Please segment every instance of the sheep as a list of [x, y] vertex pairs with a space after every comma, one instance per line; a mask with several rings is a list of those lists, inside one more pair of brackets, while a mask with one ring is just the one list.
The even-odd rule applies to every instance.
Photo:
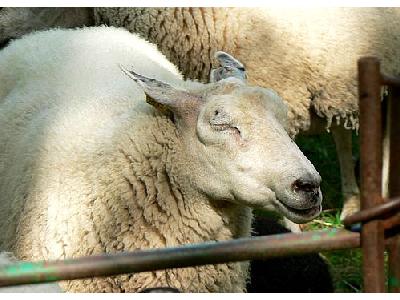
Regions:
[[[23, 285], [11, 287], [6, 287], [0, 288], [0, 293], [30, 293], [34, 292], [45, 293], [60, 293], [63, 291], [57, 283], [48, 283], [46, 284], [41, 284]], [[0, 267], [6, 266], [14, 263], [17, 261], [13, 254], [8, 252], [0, 252]]]
[[[270, 89], [247, 85], [241, 78], [229, 77], [207, 84], [182, 79], [181, 73], [153, 45], [123, 29], [97, 27], [80, 29], [61, 29], [32, 33], [12, 42], [0, 52], [0, 185], [0, 251], [11, 251], [21, 260], [63, 259], [105, 253], [174, 246], [182, 244], [224, 240], [250, 236], [252, 209], [274, 210], [295, 222], [306, 222], [317, 216], [321, 210], [320, 175], [287, 134], [287, 107], [278, 94]], [[72, 281], [62, 282], [60, 287], [69, 292], [114, 291], [137, 292], [148, 288], [169, 287], [186, 292], [241, 292], [245, 290], [249, 262], [241, 262]], [[229, 61], [229, 55], [220, 51], [219, 57]]]
[[[383, 60], [384, 72], [394, 74], [398, 68], [397, 58], [400, 47], [397, 35], [399, 28], [399, 8], [280, 8], [274, 7], [258, 8], [109, 8], [91, 8], [91, 17], [80, 21], [73, 19], [77, 26], [106, 24], [111, 26], [124, 27], [158, 45], [159, 50], [176, 64], [186, 77], [206, 81], [210, 70], [215, 62], [212, 56], [216, 49], [222, 49], [231, 53], [245, 63], [249, 74], [249, 83], [276, 89], [289, 104], [290, 134], [318, 134], [326, 130], [331, 131], [336, 145], [340, 166], [342, 191], [344, 200], [344, 207], [341, 215], [342, 219], [360, 209], [359, 190], [355, 176], [351, 150], [352, 144], [351, 130], [358, 130], [358, 110], [356, 84], [356, 60], [362, 55], [375, 55]], [[30, 8], [18, 8], [21, 12], [17, 19], [18, 24], [24, 24], [24, 33], [39, 29], [35, 18], [29, 13], [23, 13]], [[58, 21], [57, 26], [69, 26], [72, 16], [66, 11], [57, 12], [64, 23]], [[0, 41], [10, 39], [10, 33], [14, 32], [12, 22], [1, 22], [1, 11], [0, 22], [12, 28], [0, 34]], [[43, 15], [51, 15], [52, 8], [41, 8]], [[81, 8], [86, 14], [90, 8]]]

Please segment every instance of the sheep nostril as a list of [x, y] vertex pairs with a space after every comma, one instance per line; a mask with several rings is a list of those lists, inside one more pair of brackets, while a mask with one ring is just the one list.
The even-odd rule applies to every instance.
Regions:
[[318, 194], [319, 190], [319, 185], [317, 182], [309, 181], [311, 180], [307, 180], [297, 179], [292, 185], [293, 190], [296, 192], [303, 192], [315, 194]]

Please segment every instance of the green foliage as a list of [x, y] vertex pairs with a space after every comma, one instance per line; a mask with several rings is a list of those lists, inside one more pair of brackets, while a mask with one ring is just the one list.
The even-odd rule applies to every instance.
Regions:
[[327, 260], [331, 268], [331, 272], [334, 282], [335, 292], [362, 292], [362, 254], [360, 249], [350, 249], [348, 250], [339, 250], [327, 252], [323, 252], [322, 254]]
[[338, 209], [329, 209], [331, 210], [326, 210], [322, 212], [318, 218], [312, 221], [305, 225], [306, 230], [318, 230], [336, 228], [340, 228], [338, 229], [344, 228], [343, 224], [341, 223], [340, 216], [340, 210]]

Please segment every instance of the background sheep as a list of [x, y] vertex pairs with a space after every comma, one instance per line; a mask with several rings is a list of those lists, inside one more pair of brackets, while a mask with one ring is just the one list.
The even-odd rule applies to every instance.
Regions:
[[[286, 133], [287, 108], [276, 93], [268, 89], [247, 86], [241, 79], [231, 78], [208, 84], [182, 81], [180, 74], [153, 46], [124, 30], [111, 28], [89, 28], [81, 30], [58, 30], [36, 33], [14, 42], [0, 52], [0, 207], [0, 250], [12, 250], [19, 259], [37, 260], [84, 256], [99, 253], [169, 246], [213, 240], [222, 240], [250, 236], [251, 208], [272, 209], [297, 222], [305, 222], [318, 215], [321, 208], [320, 176]], [[68, 282], [63, 285], [68, 291], [136, 291], [150, 287], [169, 286], [185, 291], [244, 291], [249, 264], [244, 262], [178, 269]], [[136, 72], [124, 70], [137, 84], [122, 73], [117, 64], [129, 66]], [[229, 62], [230, 57], [221, 52], [220, 57]]]
[[[356, 61], [360, 56], [375, 55], [383, 61], [383, 71], [388, 74], [394, 74], [399, 67], [396, 59], [399, 55], [400, 43], [397, 37], [400, 25], [399, 8], [309, 8], [299, 9], [268, 7], [270, 8], [93, 8], [95, 25], [104, 24], [126, 28], [139, 34], [157, 45], [160, 50], [180, 69], [187, 78], [195, 78], [207, 82], [209, 72], [215, 62], [212, 56], [215, 51], [220, 49], [232, 53], [244, 63], [248, 71], [250, 83], [275, 89], [289, 104], [290, 129], [293, 135], [299, 132], [309, 134], [319, 133], [326, 129], [331, 129], [336, 143], [341, 171], [342, 190], [345, 204], [342, 217], [350, 214], [359, 209], [359, 191], [355, 177], [351, 149], [351, 129], [358, 129], [358, 114], [356, 80]], [[25, 33], [38, 28], [29, 16], [23, 24], [32, 24], [23, 26]], [[93, 25], [93, 19], [82, 19], [81, 25]], [[10, 38], [0, 33], [0, 40]], [[88, 9], [82, 8], [85, 14]], [[12, 28], [6, 32], [13, 32]]]
[[87, 26], [93, 24], [93, 10], [89, 8], [54, 7], [50, 8], [35, 7], [31, 8], [27, 7], [4, 7], [0, 9], [0, 47], [7, 45], [9, 41], [36, 30], [42, 30], [57, 27], [70, 28], [79, 27], [85, 25]]
[[[63, 292], [57, 283], [48, 283], [46, 284], [41, 284], [23, 285], [11, 287], [6, 287], [0, 288], [0, 293], [30, 293], [34, 292], [43, 293], [58, 293]], [[11, 253], [7, 252], [0, 252], [0, 268], [14, 263], [18, 261], [15, 258]]]

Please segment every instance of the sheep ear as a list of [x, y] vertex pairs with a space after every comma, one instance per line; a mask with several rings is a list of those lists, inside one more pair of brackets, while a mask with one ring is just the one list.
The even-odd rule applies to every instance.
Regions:
[[243, 64], [232, 56], [222, 51], [217, 51], [214, 56], [217, 59], [221, 66], [216, 69], [212, 69], [210, 73], [210, 82], [216, 82], [229, 77], [234, 77], [239, 79], [243, 81], [247, 81], [247, 74]]
[[146, 95], [146, 101], [159, 110], [164, 113], [171, 112], [175, 115], [182, 117], [188, 116], [191, 112], [198, 111], [194, 108], [200, 105], [201, 101], [200, 97], [183, 90], [177, 89], [168, 84], [161, 81], [143, 76], [127, 69], [120, 65], [121, 70], [130, 78], [140, 85]]

